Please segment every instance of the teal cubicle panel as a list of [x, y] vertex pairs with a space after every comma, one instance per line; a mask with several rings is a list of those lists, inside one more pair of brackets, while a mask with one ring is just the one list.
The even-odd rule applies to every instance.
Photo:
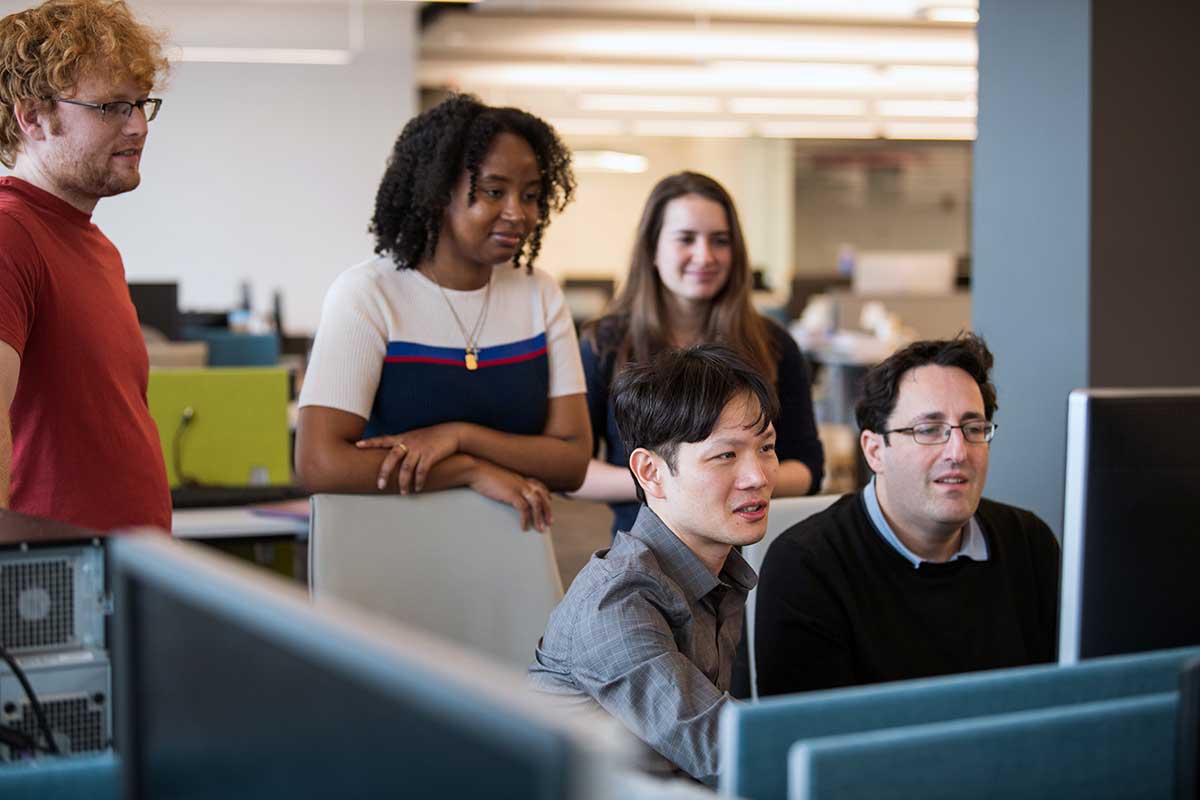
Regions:
[[1164, 692], [1177, 690], [1181, 665], [1200, 654], [1200, 647], [1090, 660], [1070, 667], [1051, 665], [1017, 668], [775, 697], [752, 704], [731, 704], [723, 710], [720, 727], [721, 795], [756, 800], [782, 800], [787, 794], [787, 752], [794, 742], [803, 739], [862, 732]]
[[1060, 800], [1123, 800], [1169, 798], [1173, 790], [1177, 692], [889, 729], [876, 732], [805, 740], [794, 745], [789, 756], [789, 800], [907, 800], [911, 798], [938, 800], [1005, 798]]
[[117, 759], [111, 752], [100, 755], [63, 758], [45, 758], [32, 761], [7, 764], [0, 764], [0, 797], [4, 800], [117, 800], [120, 795], [119, 771]]

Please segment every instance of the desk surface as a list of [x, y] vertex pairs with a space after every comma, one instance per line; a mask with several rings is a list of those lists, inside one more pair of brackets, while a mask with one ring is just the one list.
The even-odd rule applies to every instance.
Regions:
[[173, 512], [172, 529], [174, 537], [185, 539], [207, 539], [269, 537], [274, 536], [307, 539], [309, 522], [291, 517], [256, 513], [248, 507], [220, 508], [181, 509]]

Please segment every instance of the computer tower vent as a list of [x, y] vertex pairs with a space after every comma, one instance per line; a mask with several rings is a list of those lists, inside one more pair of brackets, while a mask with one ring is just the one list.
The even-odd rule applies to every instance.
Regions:
[[27, 652], [98, 647], [104, 647], [104, 621], [107, 599], [104, 589], [103, 553], [99, 546], [0, 551], [0, 645], [14, 655]]
[[[18, 659], [45, 712], [56, 743], [62, 753], [83, 753], [107, 750], [112, 740], [111, 668], [106, 655], [98, 651], [57, 652], [25, 657]], [[24, 689], [8, 667], [0, 661], [0, 725], [17, 729], [44, 746], [45, 741]], [[0, 744], [0, 763], [15, 756]]]
[[72, 561], [63, 558], [0, 564], [0, 641], [7, 650], [40, 649], [61, 646], [74, 638], [74, 585], [72, 575]]
[[[40, 699], [57, 746], [63, 755], [103, 751], [109, 748], [106, 711], [103, 705], [108, 700], [104, 695]], [[16, 729], [32, 738], [41, 746], [45, 741], [32, 708], [27, 701], [19, 704], [8, 703], [0, 714], [3, 724]]]

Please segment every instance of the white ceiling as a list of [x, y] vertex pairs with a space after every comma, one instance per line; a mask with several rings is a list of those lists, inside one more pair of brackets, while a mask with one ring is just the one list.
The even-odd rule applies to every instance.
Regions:
[[487, 0], [475, 6], [439, 8], [421, 34], [418, 80], [422, 88], [474, 91], [490, 101], [521, 105], [549, 117], [566, 133], [616, 135], [780, 136], [786, 138], [974, 138], [977, 49], [974, 22], [937, 22], [942, 13], [975, 15], [977, 0], [810, 0], [721, 2], [717, 0]]

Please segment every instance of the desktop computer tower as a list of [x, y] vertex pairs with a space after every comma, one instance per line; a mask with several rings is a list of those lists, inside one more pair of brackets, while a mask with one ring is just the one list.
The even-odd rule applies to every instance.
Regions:
[[[19, 662], [41, 705], [58, 748], [63, 755], [98, 752], [110, 749], [112, 740], [111, 668], [107, 654], [100, 651], [75, 651], [22, 657]], [[16, 677], [6, 665], [0, 665], [0, 725], [17, 730], [41, 744], [44, 740], [31, 705]], [[0, 763], [13, 759], [13, 754], [4, 744], [0, 744]]]
[[[18, 664], [42, 706], [57, 746], [63, 755], [104, 751], [112, 747], [112, 674], [107, 648], [106, 621], [112, 610], [105, 577], [105, 555], [102, 540], [81, 531], [50, 523], [43, 529], [41, 521], [0, 510], [0, 645]], [[24, 688], [8, 665], [0, 659], [0, 725], [45, 743]], [[0, 762], [11, 760], [17, 754], [0, 742]]]

